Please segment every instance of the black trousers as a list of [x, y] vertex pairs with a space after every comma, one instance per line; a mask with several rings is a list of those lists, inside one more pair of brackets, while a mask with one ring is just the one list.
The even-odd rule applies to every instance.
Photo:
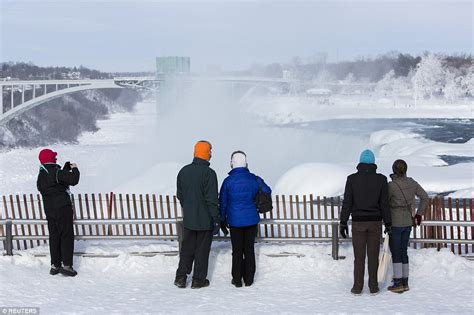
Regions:
[[208, 271], [208, 263], [212, 240], [212, 231], [203, 231], [191, 230], [184, 228], [183, 231], [183, 237], [181, 245], [179, 265], [175, 276], [185, 276], [190, 273], [194, 264], [193, 280], [202, 280], [206, 279]]
[[254, 244], [257, 232], [257, 224], [252, 226], [244, 227], [230, 227], [231, 240], [232, 246], [232, 278], [237, 282], [241, 282], [243, 277], [245, 284], [252, 284], [253, 282], [256, 269], [255, 259]]
[[368, 258], [369, 288], [375, 290], [378, 288], [377, 273], [379, 262], [380, 243], [382, 232], [382, 223], [379, 221], [372, 221], [356, 222], [352, 221], [352, 239], [354, 254], [354, 283], [353, 288], [358, 291], [362, 291], [364, 284], [365, 263], [366, 255]]
[[61, 262], [66, 266], [72, 266], [73, 264], [74, 241], [73, 218], [73, 213], [72, 206], [65, 206], [57, 209], [45, 209], [46, 217], [48, 224], [50, 253], [51, 257], [51, 264], [57, 267], [61, 266]]

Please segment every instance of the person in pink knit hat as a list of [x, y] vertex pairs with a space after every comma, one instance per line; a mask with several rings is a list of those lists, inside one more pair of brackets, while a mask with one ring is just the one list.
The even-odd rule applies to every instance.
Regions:
[[51, 258], [51, 265], [50, 274], [53, 275], [60, 273], [66, 276], [74, 276], [78, 274], [73, 268], [74, 237], [73, 224], [73, 212], [71, 199], [69, 190], [69, 186], [74, 186], [78, 184], [80, 175], [77, 165], [74, 163], [66, 162], [62, 169], [57, 163], [57, 153], [49, 149], [42, 149], [38, 157], [41, 164], [39, 174], [37, 180], [37, 187], [42, 196], [44, 209], [48, 223], [49, 239], [49, 243]]

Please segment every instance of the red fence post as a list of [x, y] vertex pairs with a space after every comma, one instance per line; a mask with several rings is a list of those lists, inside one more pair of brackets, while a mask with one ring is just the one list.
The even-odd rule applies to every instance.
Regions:
[[[108, 209], [108, 218], [111, 219], [112, 215], [113, 199], [114, 193], [112, 192], [110, 192], [110, 195]], [[111, 234], [112, 236], [112, 225], [109, 225], [108, 232], [109, 237]]]

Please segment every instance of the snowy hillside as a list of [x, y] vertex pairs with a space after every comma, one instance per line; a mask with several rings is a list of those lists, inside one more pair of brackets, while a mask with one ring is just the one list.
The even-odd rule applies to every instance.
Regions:
[[97, 121], [107, 119], [111, 113], [131, 111], [139, 100], [140, 96], [136, 91], [125, 89], [100, 89], [73, 93], [56, 99], [52, 99], [42, 106], [31, 109], [20, 116], [10, 121], [4, 126], [0, 126], [0, 150], [18, 147], [32, 147], [56, 143], [75, 143], [80, 135], [85, 132], [94, 132], [98, 130]]

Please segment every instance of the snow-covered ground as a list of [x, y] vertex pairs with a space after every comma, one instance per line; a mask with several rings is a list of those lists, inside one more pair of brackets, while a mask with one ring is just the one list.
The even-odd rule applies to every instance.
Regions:
[[[23, 251], [12, 257], [0, 256], [0, 306], [20, 306], [39, 307], [42, 314], [70, 313], [94, 314], [177, 313], [183, 314], [194, 313], [220, 314], [225, 313], [253, 314], [260, 313], [334, 313], [425, 314], [442, 313], [471, 314], [474, 307], [474, 263], [444, 250], [438, 253], [435, 249], [409, 250], [410, 262], [410, 291], [399, 295], [386, 291], [388, 283], [380, 284], [381, 292], [378, 296], [370, 296], [366, 285], [362, 296], [351, 296], [353, 255], [350, 245], [341, 246], [340, 253], [347, 258], [337, 261], [332, 260], [330, 246], [310, 244], [281, 245], [277, 244], [256, 244], [257, 271], [254, 285], [250, 287], [236, 288], [230, 284], [231, 250], [229, 242], [214, 242], [210, 257], [209, 278], [211, 283], [210, 287], [198, 290], [176, 288], [173, 283], [178, 257], [159, 254], [153, 257], [139, 257], [128, 254], [132, 252], [161, 252], [178, 250], [175, 243], [157, 242], [110, 242], [109, 243], [89, 242], [77, 242], [76, 251], [103, 254], [119, 254], [116, 258], [75, 257], [75, 266], [79, 274], [74, 278], [49, 275], [49, 256], [37, 257], [33, 255], [49, 252], [45, 246]], [[301, 256], [277, 257], [268, 256], [282, 253], [293, 253]]]

